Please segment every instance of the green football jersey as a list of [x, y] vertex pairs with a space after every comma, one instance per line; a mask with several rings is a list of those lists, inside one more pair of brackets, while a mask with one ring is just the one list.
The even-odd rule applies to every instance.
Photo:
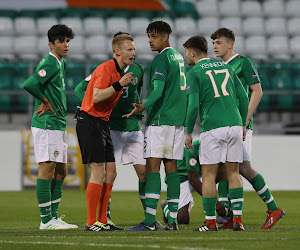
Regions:
[[141, 128], [139, 120], [142, 114], [141, 115], [133, 116], [129, 118], [122, 118], [122, 116], [131, 112], [133, 108], [132, 103], [136, 103], [141, 100], [141, 96], [143, 83], [143, 79], [144, 69], [142, 65], [138, 63], [134, 62], [133, 64], [126, 68], [125, 68], [124, 72], [127, 73], [132, 72], [133, 74], [131, 82], [127, 87], [123, 87], [123, 91], [121, 96], [111, 114], [109, 122], [110, 128], [111, 130], [122, 131], [128, 131], [128, 132], [141, 130]]
[[193, 141], [193, 148], [191, 149], [184, 148], [184, 156], [182, 160], [178, 160], [177, 163], [177, 168], [179, 176], [180, 183], [184, 182], [188, 180], [188, 177], [187, 170], [195, 171], [199, 171], [199, 175], [201, 175], [201, 166], [199, 162], [199, 148], [200, 144], [199, 141], [195, 141], [194, 143]]
[[148, 95], [150, 95], [154, 88], [154, 80], [159, 80], [165, 82], [164, 90], [161, 97], [151, 106], [147, 110], [147, 117], [146, 126], [154, 125], [155, 126], [165, 125], [178, 126], [184, 126], [186, 116], [187, 108], [186, 83], [186, 71], [183, 56], [173, 48], [169, 47], [164, 50], [154, 58], [151, 65], [148, 89]]
[[51, 52], [41, 60], [33, 76], [38, 79], [41, 85], [44, 95], [52, 105], [56, 113], [56, 116], [50, 111], [48, 111], [43, 115], [38, 118], [39, 114], [35, 114], [38, 107], [41, 103], [41, 101], [35, 98], [35, 104], [32, 121], [32, 127], [35, 127], [43, 129], [56, 130], [65, 130], [67, 121], [67, 108], [66, 97], [65, 84], [64, 80], [65, 76], [66, 62], [64, 58], [60, 60], [56, 58]]
[[[236, 54], [226, 62], [224, 63], [230, 65], [233, 69], [242, 83], [243, 86], [248, 95], [249, 100], [250, 100], [252, 93], [251, 89], [248, 87], [254, 84], [260, 82], [260, 80], [257, 69], [252, 60], [247, 57], [246, 57]], [[250, 118], [249, 124], [247, 128], [252, 129], [253, 129], [253, 117]]]
[[203, 58], [187, 73], [188, 93], [198, 93], [200, 105], [199, 110], [202, 132], [208, 131], [217, 128], [228, 126], [242, 126], [242, 119], [239, 110], [239, 100], [236, 94], [236, 88], [241, 86], [241, 83], [231, 68], [226, 66], [224, 63], [208, 58]]

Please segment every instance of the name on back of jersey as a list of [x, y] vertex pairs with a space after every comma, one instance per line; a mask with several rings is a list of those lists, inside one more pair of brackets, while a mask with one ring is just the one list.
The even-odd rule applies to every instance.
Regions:
[[200, 66], [202, 69], [216, 67], [221, 67], [225, 65], [221, 62], [212, 62], [210, 63], [206, 63], [200, 64]]
[[170, 56], [173, 61], [178, 60], [184, 60], [181, 54], [171, 54]]

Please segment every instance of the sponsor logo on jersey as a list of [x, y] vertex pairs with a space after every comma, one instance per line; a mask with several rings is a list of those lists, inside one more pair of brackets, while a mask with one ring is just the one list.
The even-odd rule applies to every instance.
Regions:
[[156, 71], [155, 71], [154, 75], [157, 75], [164, 76], [164, 73]]
[[55, 158], [56, 157], [59, 155], [59, 151], [55, 151], [54, 154]]
[[191, 158], [189, 161], [189, 165], [191, 166], [195, 166], [197, 164], [197, 160], [195, 158]]
[[131, 80], [131, 84], [135, 86], [138, 82], [138, 78], [136, 76], [132, 76]]
[[253, 76], [252, 74], [252, 78], [257, 78], [258, 76], [258, 74], [254, 74]]
[[43, 69], [39, 71], [38, 74], [40, 77], [45, 77], [46, 75], [46, 71]]
[[85, 81], [89, 82], [91, 80], [92, 74], [91, 74], [85, 78]]

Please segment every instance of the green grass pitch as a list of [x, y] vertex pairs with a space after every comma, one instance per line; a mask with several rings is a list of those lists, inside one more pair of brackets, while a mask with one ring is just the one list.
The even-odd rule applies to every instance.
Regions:
[[[195, 205], [191, 212], [191, 221], [189, 225], [179, 225], [179, 231], [131, 232], [126, 231], [110, 232], [83, 232], [86, 219], [86, 200], [84, 191], [70, 190], [64, 190], [59, 212], [66, 215], [65, 221], [79, 225], [79, 229], [50, 231], [38, 229], [40, 221], [36, 197], [34, 189], [18, 192], [0, 192], [0, 249], [76, 249], [179, 249], [259, 249], [288, 249], [300, 249], [300, 191], [283, 191], [271, 192], [280, 207], [285, 210], [286, 215], [270, 230], [260, 230], [266, 218], [266, 207], [255, 192], [245, 192], [245, 200], [243, 214], [243, 222], [246, 232], [234, 232], [229, 230], [214, 232], [193, 232], [192, 230], [202, 225], [204, 218], [201, 197], [194, 192], [194, 199]], [[113, 220], [118, 226], [127, 228], [139, 224], [143, 219], [142, 209], [137, 192], [112, 192], [111, 213]], [[157, 215], [158, 220], [163, 222], [161, 208], [158, 206]], [[163, 192], [160, 198], [165, 198], [167, 194]]]

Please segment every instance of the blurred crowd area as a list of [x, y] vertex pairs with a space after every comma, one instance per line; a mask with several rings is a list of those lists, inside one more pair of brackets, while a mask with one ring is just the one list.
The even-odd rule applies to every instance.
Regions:
[[157, 53], [150, 50], [146, 33], [146, 28], [151, 21], [158, 20], [164, 20], [170, 24], [173, 31], [170, 38], [171, 46], [184, 53], [183, 43], [190, 37], [197, 34], [205, 36], [209, 44], [209, 56], [214, 58], [210, 35], [221, 26], [232, 29], [236, 36], [234, 51], [242, 55], [249, 56], [257, 66], [264, 94], [255, 116], [254, 123], [256, 133], [268, 134], [297, 133], [300, 128], [300, 39], [300, 0], [266, 0], [262, 1], [250, 0], [200, 0], [176, 1], [166, 0], [167, 10], [161, 11], [142, 11], [107, 9], [71, 8], [46, 9], [42, 10], [27, 10], [0, 9], [0, 129], [7, 129], [30, 128], [33, 105], [33, 98], [23, 90], [23, 83], [34, 71], [38, 63], [49, 51], [46, 33], [53, 24], [62, 23], [71, 27], [77, 36], [71, 41], [66, 76], [66, 85], [69, 116], [69, 127], [74, 128], [73, 114], [79, 101], [74, 94], [74, 89], [78, 83], [92, 72], [101, 62], [112, 58], [111, 41], [113, 34], [119, 31], [129, 32], [134, 38], [136, 49], [136, 61], [142, 63], [145, 69], [143, 96], [147, 95], [146, 88], [151, 61]]

